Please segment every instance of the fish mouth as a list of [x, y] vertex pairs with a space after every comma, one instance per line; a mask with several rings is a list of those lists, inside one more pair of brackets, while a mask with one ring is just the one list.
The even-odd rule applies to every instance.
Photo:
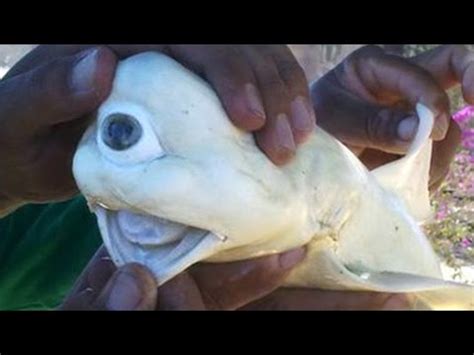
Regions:
[[119, 266], [135, 262], [146, 266], [153, 272], [160, 286], [192, 265], [213, 255], [224, 248], [227, 238], [215, 233], [150, 215], [136, 213], [128, 210], [112, 210], [102, 205], [94, 205], [93, 210], [97, 217], [100, 232], [105, 245], [115, 264]]

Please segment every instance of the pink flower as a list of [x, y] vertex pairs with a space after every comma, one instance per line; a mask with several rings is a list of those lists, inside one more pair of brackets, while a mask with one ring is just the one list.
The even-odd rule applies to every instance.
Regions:
[[461, 240], [460, 245], [463, 248], [468, 248], [472, 246], [473, 244], [473, 240], [472, 240], [468, 237], [466, 237]]
[[467, 149], [473, 149], [474, 151], [474, 128], [466, 128], [468, 129], [464, 129], [462, 133], [462, 145]]
[[444, 204], [441, 204], [437, 212], [436, 217], [437, 220], [441, 220], [445, 219], [448, 215], [449, 211], [448, 212], [448, 207], [446, 203], [442, 203]]
[[461, 125], [468, 122], [470, 118], [472, 118], [474, 115], [474, 106], [466, 106], [457, 112], [453, 115], [453, 119]]

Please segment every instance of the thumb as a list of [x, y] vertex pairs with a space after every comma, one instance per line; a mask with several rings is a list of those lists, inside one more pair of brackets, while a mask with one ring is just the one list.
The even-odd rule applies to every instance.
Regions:
[[157, 284], [155, 279], [150, 271], [141, 265], [133, 263], [123, 266], [116, 271], [95, 301], [92, 309], [115, 311], [136, 310], [154, 310], [157, 302]]
[[67, 311], [76, 310], [130, 310], [155, 309], [157, 294], [157, 285], [153, 274], [144, 266], [137, 264], [127, 264], [117, 269], [109, 256], [105, 247], [101, 247], [89, 263], [62, 304], [58, 309]]
[[94, 111], [107, 96], [111, 89], [117, 60], [112, 51], [104, 47], [95, 47], [71, 56], [59, 58], [25, 73], [0, 81], [0, 125], [12, 132], [33, 132], [39, 129], [70, 121]]
[[461, 84], [463, 96], [466, 102], [474, 104], [474, 53], [463, 45], [443, 45], [425, 52], [411, 59], [430, 73], [445, 90], [449, 89], [458, 84]]
[[[333, 83], [328, 76], [314, 83], [311, 89], [316, 112], [319, 118], [319, 126], [355, 150], [362, 151], [367, 148], [383, 151], [387, 153], [402, 154], [407, 150], [418, 126], [418, 120], [416, 114], [392, 107], [385, 107], [361, 99], [342, 87]], [[407, 127], [407, 123], [402, 122], [412, 122], [413, 127]], [[399, 137], [401, 132], [404, 137]], [[410, 121], [411, 117], [414, 122]]]
[[314, 83], [312, 90], [313, 98], [320, 126], [342, 140], [350, 146], [377, 149], [398, 154], [405, 152], [418, 129], [418, 118], [414, 109], [417, 103], [421, 103], [428, 107], [436, 117], [432, 135], [433, 140], [438, 141], [444, 139], [448, 129], [450, 116], [449, 111], [449, 98], [443, 89], [427, 70], [405, 59], [383, 53], [379, 48], [367, 47], [353, 53], [350, 57], [321, 79]]

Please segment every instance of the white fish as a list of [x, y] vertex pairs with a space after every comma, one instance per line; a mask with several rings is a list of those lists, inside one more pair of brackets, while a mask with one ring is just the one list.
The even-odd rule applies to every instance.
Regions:
[[142, 263], [152, 270], [161, 284], [199, 261], [224, 262], [245, 259], [284, 251], [304, 245], [308, 246], [308, 256], [289, 276], [285, 285], [338, 290], [360, 290], [413, 293], [418, 301], [414, 308], [451, 309], [472, 309], [474, 305], [474, 288], [443, 280], [439, 260], [419, 225], [430, 216], [428, 181], [431, 147], [430, 133], [433, 125], [433, 114], [421, 104], [417, 108], [420, 124], [419, 131], [407, 155], [401, 159], [370, 172], [345, 146], [320, 128], [302, 145], [293, 161], [283, 167], [274, 166], [255, 144], [252, 135], [235, 128], [228, 118], [216, 94], [208, 84], [173, 60], [161, 54], [149, 52], [137, 55], [119, 63], [112, 93], [99, 109], [96, 122], [87, 130], [76, 152], [73, 168], [78, 186], [96, 215], [104, 242], [117, 265], [132, 262]]

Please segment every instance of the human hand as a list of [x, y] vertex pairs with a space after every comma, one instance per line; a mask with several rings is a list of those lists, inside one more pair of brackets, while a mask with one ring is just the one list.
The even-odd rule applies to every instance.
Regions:
[[128, 264], [117, 269], [108, 255], [103, 246], [94, 257], [79, 278], [69, 295], [59, 309], [64, 310], [224, 310], [233, 310], [262, 297], [270, 293], [279, 287], [292, 268], [305, 258], [305, 250], [301, 248], [277, 255], [268, 256], [250, 260], [221, 264], [199, 264], [180, 274], [157, 289], [157, 283], [151, 272], [143, 266], [136, 264]]
[[198, 264], [158, 288], [155, 279], [149, 270], [139, 264], [129, 264], [117, 269], [103, 246], [88, 265], [71, 292], [60, 308], [62, 310], [243, 310], [370, 310], [409, 309], [409, 301], [405, 295], [367, 292], [347, 292], [303, 289], [286, 289], [280, 287], [289, 271], [303, 259], [305, 254], [303, 249], [296, 249], [290, 252], [251, 260], [222, 264]]
[[2, 144], [0, 154], [0, 214], [26, 203], [59, 201], [72, 197], [77, 191], [71, 168], [73, 155], [79, 140], [90, 121], [90, 115], [109, 94], [112, 84], [117, 60], [145, 51], [160, 51], [172, 56], [189, 68], [202, 76], [213, 85], [232, 121], [242, 129], [255, 132], [257, 143], [274, 163], [283, 164], [295, 153], [296, 145], [304, 141], [314, 128], [315, 118], [304, 73], [286, 46], [256, 46], [138, 45], [114, 45], [98, 47], [82, 45], [43, 45], [33, 50], [11, 69], [0, 83], [0, 140]]
[[48, 62], [39, 64], [28, 70], [0, 81], [0, 215], [25, 203], [32, 202], [58, 201], [70, 197], [77, 191], [72, 175], [71, 164], [76, 145], [89, 121], [88, 114], [94, 111], [107, 96], [110, 90], [116, 62], [115, 55], [107, 48], [95, 48], [54, 59]]
[[471, 53], [461, 46], [443, 46], [414, 58], [406, 59], [387, 54], [379, 47], [369, 46], [356, 51], [325, 76], [313, 84], [311, 91], [315, 105], [319, 125], [342, 141], [357, 154], [370, 169], [396, 159], [405, 152], [416, 132], [418, 124], [414, 108], [416, 102], [422, 102], [436, 114], [435, 125], [432, 135], [434, 141], [430, 179], [431, 189], [438, 187], [447, 173], [460, 139], [460, 130], [456, 123], [450, 119], [448, 95], [444, 91], [462, 82], [464, 98], [470, 103], [474, 102], [474, 67]]
[[[121, 60], [141, 52], [150, 51], [158, 51], [167, 54], [208, 81], [216, 91], [232, 122], [241, 129], [254, 132], [258, 144], [274, 163], [283, 164], [293, 156], [297, 145], [304, 141], [315, 128], [315, 119], [307, 82], [304, 72], [287, 46], [281, 45], [107, 45]], [[91, 46], [81, 45], [40, 46], [31, 52], [8, 73], [7, 77], [29, 70], [46, 61], [74, 54]]]

